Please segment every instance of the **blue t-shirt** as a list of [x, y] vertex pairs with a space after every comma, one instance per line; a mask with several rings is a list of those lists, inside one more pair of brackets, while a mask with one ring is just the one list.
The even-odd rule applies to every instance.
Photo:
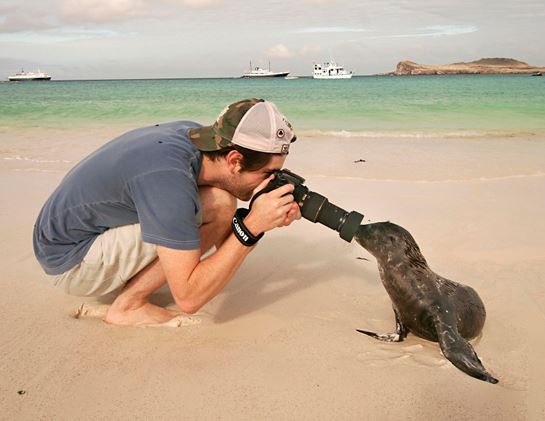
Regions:
[[67, 174], [41, 210], [34, 227], [33, 242], [35, 255], [47, 274], [54, 275], [62, 274], [82, 261], [96, 237], [111, 228], [140, 222], [143, 241], [171, 248], [186, 250], [200, 248], [199, 231], [201, 212], [197, 181], [202, 161], [202, 154], [187, 137], [187, 129], [201, 125], [187, 121], [177, 121], [130, 131], [106, 144], [79, 163]]

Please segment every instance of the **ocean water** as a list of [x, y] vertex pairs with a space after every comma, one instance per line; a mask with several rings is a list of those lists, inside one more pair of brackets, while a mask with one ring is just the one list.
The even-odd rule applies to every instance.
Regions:
[[246, 97], [259, 97], [274, 101], [292, 122], [299, 136], [379, 137], [545, 137], [545, 78], [525, 76], [475, 75], [471, 76], [373, 77], [356, 77], [350, 80], [324, 81], [302, 78], [294, 80], [274, 79], [253, 80], [241, 79], [135, 80], [87, 81], [56, 81], [37, 83], [0, 83], [0, 133], [12, 132], [21, 129], [81, 129], [97, 127], [135, 127], [179, 119], [195, 120], [210, 125], [226, 104]]

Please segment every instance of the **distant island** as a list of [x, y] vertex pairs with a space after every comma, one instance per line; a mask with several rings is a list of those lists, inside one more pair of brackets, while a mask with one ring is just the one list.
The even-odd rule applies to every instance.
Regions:
[[467, 74], [537, 74], [545, 72], [545, 67], [540, 67], [532, 66], [524, 62], [509, 58], [484, 58], [479, 60], [470, 62], [462, 62], [443, 65], [428, 65], [420, 64], [410, 61], [403, 61], [399, 62], [394, 72], [389, 73], [389, 75], [444, 75]]

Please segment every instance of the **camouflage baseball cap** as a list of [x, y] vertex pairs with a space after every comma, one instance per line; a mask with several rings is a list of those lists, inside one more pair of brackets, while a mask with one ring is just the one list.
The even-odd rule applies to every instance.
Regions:
[[190, 129], [189, 136], [194, 145], [201, 151], [214, 151], [234, 145], [241, 146], [255, 151], [288, 154], [290, 142], [295, 141], [296, 137], [292, 127], [287, 119], [272, 102], [261, 99], [252, 98], [236, 102], [226, 107], [213, 125]]

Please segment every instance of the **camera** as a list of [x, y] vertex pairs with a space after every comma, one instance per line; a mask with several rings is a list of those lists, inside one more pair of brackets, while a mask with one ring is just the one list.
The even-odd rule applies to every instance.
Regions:
[[293, 195], [295, 201], [300, 207], [302, 216], [306, 219], [314, 223], [318, 222], [338, 232], [341, 238], [348, 242], [351, 242], [364, 216], [356, 211], [349, 212], [329, 202], [327, 198], [317, 193], [311, 191], [304, 185], [305, 179], [302, 177], [286, 169], [275, 171], [275, 178], [262, 190], [255, 194], [250, 203], [250, 207], [256, 198], [260, 195], [271, 191], [288, 183], [294, 185]]

